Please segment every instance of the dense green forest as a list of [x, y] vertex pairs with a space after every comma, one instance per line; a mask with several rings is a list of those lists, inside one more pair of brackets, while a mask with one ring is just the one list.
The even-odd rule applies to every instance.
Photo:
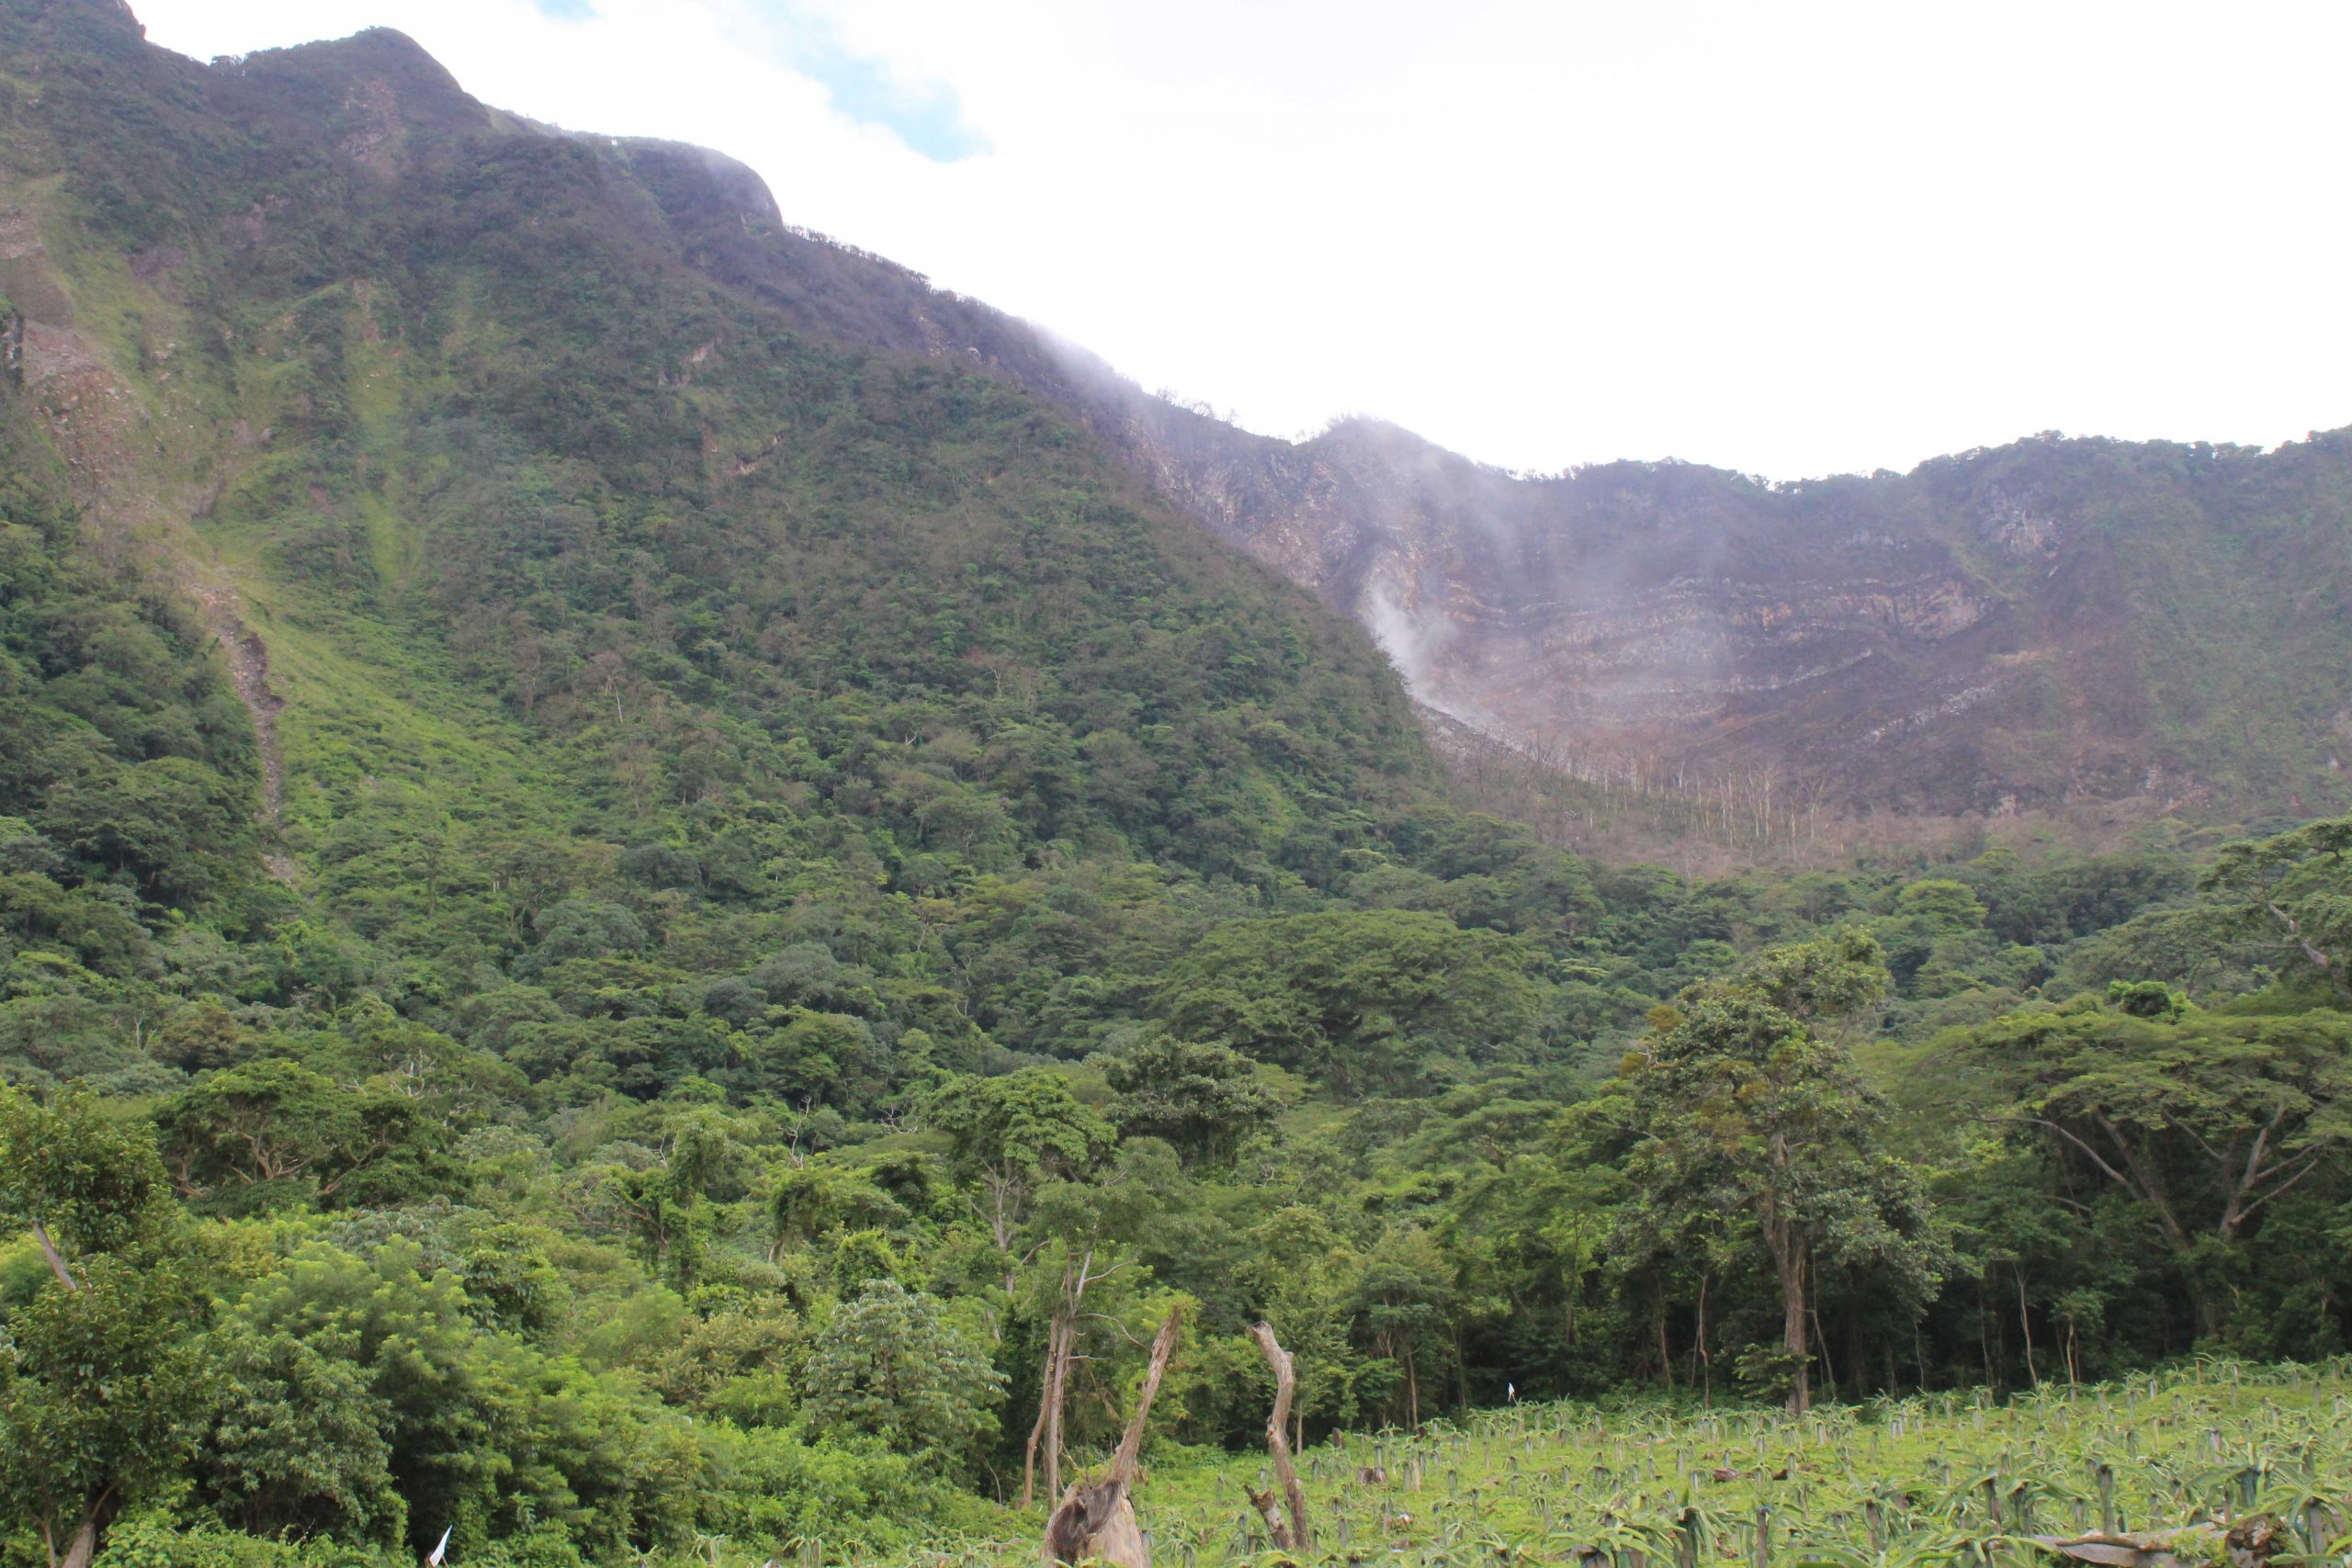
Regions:
[[482, 109], [394, 34], [201, 67], [148, 48], [111, 3], [4, 0], [0, 408], [0, 1563], [390, 1563], [450, 1534], [455, 1561], [560, 1567], [729, 1538], [902, 1545], [1045, 1498], [1114, 1441], [1154, 1325], [1180, 1302], [1193, 1325], [1152, 1423], [1157, 1447], [1254, 1445], [1271, 1385], [1247, 1326], [1264, 1318], [1296, 1357], [1300, 1433], [1416, 1427], [1515, 1397], [1620, 1394], [1782, 1404], [2114, 1375], [2206, 1348], [2271, 1359], [2338, 1353], [2347, 1320], [2352, 820], [2265, 833], [2166, 823], [2102, 852], [2016, 833], [1865, 855], [1844, 868], [1709, 879], [1587, 861], [1459, 804], [1363, 634], [1170, 513], [1080, 429], [981, 370], [814, 333], [706, 275], [670, 216], [697, 176], [675, 150], [562, 138]]

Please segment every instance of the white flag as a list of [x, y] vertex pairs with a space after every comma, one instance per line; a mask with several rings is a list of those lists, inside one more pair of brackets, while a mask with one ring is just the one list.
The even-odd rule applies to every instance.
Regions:
[[453, 1527], [445, 1529], [442, 1538], [425, 1560], [425, 1568], [441, 1568]]

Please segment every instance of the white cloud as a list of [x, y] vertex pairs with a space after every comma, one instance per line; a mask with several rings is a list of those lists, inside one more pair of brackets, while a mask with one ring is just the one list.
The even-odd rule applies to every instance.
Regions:
[[2352, 7], [2273, 2], [2217, 10], [2171, 0], [2062, 0], [1918, 7], [1849, 0], [1204, 0], [1163, 6], [1065, 0], [818, 0], [845, 49], [887, 64], [910, 93], [948, 89], [987, 151], [943, 164], [842, 114], [823, 85], [778, 62], [773, 0], [600, 0], [591, 20], [555, 20], [524, 0], [145, 0], [155, 41], [202, 56], [389, 25], [412, 33], [486, 101], [578, 128], [698, 141], [746, 159], [768, 177], [787, 217], [898, 259], [1092, 347], [1148, 385], [1170, 385], [1278, 433], [1373, 411], [1481, 458], [1524, 468], [1668, 454], [1781, 476], [1887, 466], [2037, 430], [2270, 442], [2352, 419], [2352, 296], [2339, 277], [2352, 223], [2336, 195], [2352, 102], [2334, 80], [2352, 41]]

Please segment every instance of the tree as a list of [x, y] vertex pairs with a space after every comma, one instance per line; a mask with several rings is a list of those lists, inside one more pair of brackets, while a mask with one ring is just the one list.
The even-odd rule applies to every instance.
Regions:
[[11, 1311], [0, 1356], [0, 1499], [12, 1516], [38, 1526], [52, 1568], [86, 1568], [111, 1520], [171, 1475], [189, 1446], [197, 1377], [187, 1338], [205, 1303], [175, 1247], [162, 1168], [152, 1144], [112, 1124], [88, 1099], [76, 1096], [47, 1108], [0, 1087], [0, 1214], [34, 1231], [55, 1280]]
[[870, 1170], [811, 1163], [777, 1170], [768, 1201], [772, 1237], [769, 1251], [771, 1261], [789, 1245], [807, 1245], [839, 1228], [894, 1226], [910, 1217], [907, 1207], [876, 1182]]
[[805, 1372], [807, 1408], [820, 1428], [876, 1438], [891, 1450], [929, 1453], [952, 1474], [967, 1474], [982, 1443], [997, 1431], [996, 1405], [1002, 1396], [1005, 1380], [983, 1353], [946, 1321], [936, 1298], [910, 1291], [895, 1280], [876, 1280], [836, 1312], [816, 1338]]
[[1421, 1394], [1430, 1373], [1444, 1370], [1430, 1365], [1432, 1359], [1450, 1355], [1451, 1340], [1448, 1331], [1457, 1302], [1453, 1266], [1436, 1238], [1419, 1227], [1397, 1227], [1385, 1232], [1364, 1255], [1352, 1302], [1377, 1353], [1393, 1362], [1402, 1374], [1405, 1424], [1418, 1427], [1421, 1418]]
[[2232, 927], [2265, 940], [2290, 965], [2315, 970], [2329, 985], [2341, 1006], [2352, 1002], [2352, 816], [2314, 823], [2266, 840], [2225, 845], [2200, 884], [2201, 892]]
[[66, 1262], [66, 1253], [83, 1256], [122, 1249], [160, 1222], [165, 1211], [164, 1173], [153, 1142], [123, 1129], [105, 1114], [86, 1092], [76, 1091], [46, 1107], [0, 1084], [0, 1219], [29, 1228], [58, 1282], [71, 1292], [81, 1287]]
[[[1292, 1357], [1298, 1385], [1294, 1417], [1303, 1423], [1308, 1416], [1337, 1427], [1363, 1413], [1358, 1383], [1365, 1364], [1351, 1342], [1363, 1264], [1320, 1211], [1295, 1202], [1267, 1214], [1248, 1235], [1239, 1260], [1240, 1283], [1263, 1310]], [[1385, 1388], [1382, 1366], [1372, 1380]]]
[[348, 1327], [330, 1324], [299, 1337], [281, 1327], [264, 1332], [244, 1319], [232, 1319], [216, 1330], [209, 1348], [209, 1424], [202, 1452], [209, 1483], [227, 1512], [246, 1530], [259, 1535], [325, 1533], [397, 1542], [408, 1524], [405, 1506], [392, 1483], [387, 1430], [392, 1410], [370, 1390], [368, 1371], [359, 1361], [359, 1337]]
[[2127, 1199], [2190, 1283], [2201, 1334], [2221, 1333], [2241, 1252], [2270, 1204], [2352, 1148], [2352, 1018], [2324, 1010], [2280, 1017], [2232, 1017], [2196, 1009], [2160, 985], [2115, 987], [2106, 1004], [2084, 998], [2059, 1009], [2014, 1014], [1973, 1032], [1958, 1050], [1995, 1066], [2017, 1089], [1997, 1118], [2012, 1132], [2040, 1145], [2071, 1179], [2062, 1201], [2087, 1213], [2086, 1194], [2106, 1189]]
[[427, 1102], [390, 1088], [344, 1086], [326, 1075], [285, 1058], [264, 1058], [220, 1070], [191, 1085], [164, 1108], [158, 1120], [175, 1185], [187, 1197], [220, 1193], [248, 1201], [281, 1191], [328, 1201], [397, 1199], [428, 1187], [446, 1158], [435, 1146]]
[[1526, 973], [1530, 955], [1518, 940], [1492, 931], [1465, 931], [1441, 915], [1383, 908], [1229, 921], [1215, 930], [1169, 971], [1159, 1003], [1171, 1032], [1187, 1040], [1214, 1043], [1301, 1072], [1347, 1092], [1406, 1089], [1444, 1077], [1462, 1064], [1510, 1059], [1523, 1054], [1537, 1034], [1544, 992]]
[[986, 1226], [1002, 1262], [1006, 1295], [1014, 1294], [1020, 1237], [1033, 1197], [1043, 1182], [1091, 1168], [1111, 1147], [1113, 1132], [1099, 1115], [1075, 1098], [1062, 1079], [1043, 1069], [1030, 1068], [999, 1077], [961, 1077], [933, 1094], [925, 1111], [930, 1125], [951, 1135], [957, 1163], [981, 1188], [972, 1208]]
[[[626, 1540], [675, 1533], [660, 1496], [692, 1493], [691, 1449], [680, 1472], [678, 1427], [648, 1404], [509, 1335], [484, 1328], [454, 1272], [431, 1267], [420, 1244], [398, 1235], [361, 1256], [313, 1242], [249, 1285], [235, 1303], [222, 1344], [254, 1347], [255, 1382], [278, 1381], [267, 1369], [282, 1339], [321, 1348], [358, 1370], [359, 1379], [307, 1367], [289, 1380], [365, 1389], [356, 1412], [381, 1434], [391, 1490], [409, 1504], [409, 1544], [429, 1547], [441, 1526], [457, 1522], [461, 1544], [551, 1523], [606, 1552]], [[263, 1483], [272, 1506], [368, 1517], [377, 1532], [391, 1528], [388, 1503], [368, 1490], [374, 1472], [368, 1447], [356, 1431], [322, 1425], [312, 1435], [339, 1452], [300, 1452], [304, 1424], [323, 1422], [319, 1412], [271, 1412], [242, 1446], [244, 1479]], [[333, 1501], [336, 1485], [352, 1499], [347, 1506]]]
[[1170, 1034], [1149, 1040], [1105, 1066], [1105, 1079], [1119, 1098], [1111, 1108], [1110, 1119], [1123, 1134], [1161, 1137], [1192, 1162], [1225, 1161], [1252, 1134], [1270, 1123], [1282, 1109], [1282, 1097], [1255, 1079], [1253, 1065], [1238, 1053], [1220, 1045], [1191, 1043]]
[[1939, 1250], [1928, 1233], [1924, 1197], [1913, 1172], [1878, 1145], [1884, 1108], [1860, 1079], [1841, 1037], [1858, 1015], [1883, 994], [1886, 976], [1874, 942], [1848, 935], [1770, 952], [1728, 980], [1694, 987], [1653, 1015], [1651, 1032], [1625, 1066], [1640, 1141], [1628, 1157], [1629, 1176], [1638, 1195], [1628, 1225], [1629, 1250], [1705, 1245], [1753, 1227], [1779, 1288], [1789, 1410], [1803, 1414], [1811, 1401], [1810, 1274], [1821, 1263], [1877, 1267], [1902, 1296], [1922, 1301], [1939, 1271]]

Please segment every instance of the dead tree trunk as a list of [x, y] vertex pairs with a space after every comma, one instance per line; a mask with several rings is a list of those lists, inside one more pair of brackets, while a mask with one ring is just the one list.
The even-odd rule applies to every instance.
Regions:
[[1244, 1485], [1253, 1506], [1266, 1521], [1274, 1546], [1306, 1555], [1313, 1551], [1302, 1486], [1296, 1473], [1287, 1428], [1295, 1394], [1295, 1382], [1292, 1355], [1282, 1349], [1270, 1325], [1261, 1321], [1250, 1330], [1276, 1379], [1276, 1394], [1267, 1426], [1267, 1442], [1273, 1472], [1289, 1516], [1286, 1523], [1276, 1507], [1276, 1495], [1272, 1489], [1262, 1493]]
[[1104, 1480], [1071, 1486], [1049, 1520], [1045, 1536], [1043, 1560], [1048, 1568], [1095, 1560], [1122, 1568], [1149, 1568], [1149, 1555], [1128, 1497], [1139, 1472], [1139, 1452], [1148, 1416], [1161, 1382], [1181, 1328], [1182, 1307], [1171, 1309], [1154, 1341], [1146, 1379], [1136, 1409]]
[[1023, 1483], [1021, 1506], [1025, 1509], [1032, 1501], [1035, 1462], [1042, 1439], [1045, 1456], [1046, 1492], [1050, 1498], [1061, 1494], [1062, 1422], [1084, 1296], [1091, 1287], [1127, 1266], [1118, 1263], [1098, 1273], [1091, 1269], [1095, 1252], [1091, 1247], [1078, 1263], [1066, 1269], [1049, 1325], [1047, 1355], [1042, 1381], [1038, 1416], [1024, 1450]]
[[[1049, 1322], [1047, 1347], [1041, 1378], [1038, 1413], [1024, 1447], [1023, 1479], [1021, 1506], [1027, 1509], [1033, 1500], [1036, 1461], [1040, 1443], [1051, 1427], [1057, 1426], [1050, 1415], [1059, 1408], [1057, 1383], [1060, 1375], [1065, 1349], [1065, 1325], [1058, 1312]], [[1055, 1446], [1047, 1450], [1047, 1494], [1054, 1495], [1058, 1489], [1058, 1430], [1054, 1431]]]

